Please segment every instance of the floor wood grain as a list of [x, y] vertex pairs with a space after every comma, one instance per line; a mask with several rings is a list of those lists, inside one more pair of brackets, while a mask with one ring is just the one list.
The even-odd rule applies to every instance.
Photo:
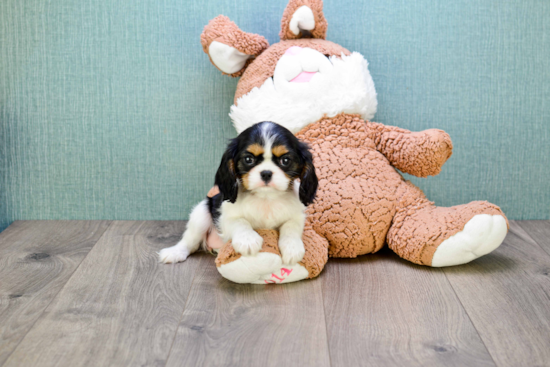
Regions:
[[84, 221], [25, 221], [14, 223], [0, 235], [0, 366], [302, 366], [550, 366], [550, 221], [510, 222], [511, 229], [503, 245], [494, 252], [469, 264], [440, 269], [417, 266], [400, 259], [388, 249], [355, 259], [331, 259], [318, 279], [279, 286], [235, 284], [221, 278], [214, 265], [214, 256], [203, 253], [193, 255], [183, 263], [172, 265], [158, 264], [155, 251], [178, 242], [186, 222]]
[[8, 366], [164, 366], [169, 350], [189, 292], [198, 261], [191, 259], [181, 266], [168, 266], [157, 263], [156, 252], [161, 248], [176, 243], [184, 229], [184, 222], [129, 222], [115, 221], [111, 225], [55, 299], [5, 363]]
[[541, 249], [518, 223], [510, 221], [510, 230], [503, 244], [492, 253], [463, 266], [445, 268], [444, 271], [493, 358], [499, 366], [550, 366], [550, 255]]
[[3, 364], [67, 281], [110, 224], [106, 221], [20, 221], [14, 223], [6, 230], [0, 234], [0, 366]]
[[320, 279], [292, 283], [281, 287], [266, 285], [243, 285], [235, 284], [221, 278], [215, 267], [213, 256], [202, 254], [201, 262], [187, 306], [180, 324], [167, 366], [291, 366], [330, 366], [329, 360]]
[[388, 249], [383, 249], [381, 253], [353, 259], [332, 259], [325, 269], [322, 277], [329, 344], [332, 366], [494, 366], [494, 363], [441, 270], [413, 265], [399, 258]]
[[550, 255], [550, 221], [517, 221], [516, 223], [527, 232], [530, 237]]

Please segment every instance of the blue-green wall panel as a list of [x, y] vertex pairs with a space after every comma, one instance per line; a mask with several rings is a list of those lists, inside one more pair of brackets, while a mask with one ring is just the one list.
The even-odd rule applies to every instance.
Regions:
[[[0, 13], [0, 230], [15, 219], [185, 219], [192, 205], [202, 198], [210, 186], [227, 138], [235, 135], [227, 114], [233, 98], [237, 80], [221, 76], [204, 55], [198, 38], [207, 21], [223, 12], [244, 30], [262, 34], [272, 43], [278, 41], [279, 23], [286, 1], [264, 0], [229, 1], [141, 0], [94, 1], [1, 0]], [[511, 219], [550, 219], [550, 2], [541, 0], [493, 1], [461, 0], [454, 1], [404, 0], [341, 1], [326, 0], [324, 12], [329, 22], [328, 39], [367, 56], [380, 99], [376, 121], [415, 130], [433, 127], [447, 130], [454, 142], [454, 154], [438, 177], [414, 180], [437, 204], [445, 206], [485, 199], [500, 205]]]

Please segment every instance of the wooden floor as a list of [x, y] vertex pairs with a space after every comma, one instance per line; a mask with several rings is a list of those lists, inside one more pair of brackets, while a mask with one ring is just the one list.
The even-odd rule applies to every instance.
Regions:
[[196, 254], [180, 265], [157, 264], [155, 251], [179, 241], [185, 222], [73, 221], [19, 221], [0, 234], [0, 366], [291, 366], [550, 366], [550, 221], [511, 222], [510, 231], [503, 245], [493, 253], [466, 265], [442, 269], [417, 266], [402, 260], [388, 250], [354, 259], [331, 259], [318, 279], [279, 286], [237, 285], [221, 278], [216, 269], [212, 255]]

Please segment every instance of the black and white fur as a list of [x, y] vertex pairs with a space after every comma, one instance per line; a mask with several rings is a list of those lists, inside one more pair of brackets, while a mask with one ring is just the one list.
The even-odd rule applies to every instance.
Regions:
[[160, 262], [173, 263], [183, 261], [192, 253], [198, 250], [201, 244], [206, 248], [206, 239], [210, 231], [217, 231], [223, 242], [231, 240], [235, 251], [245, 256], [256, 255], [260, 250], [264, 241], [255, 229], [279, 229], [279, 246], [284, 264], [292, 265], [302, 260], [305, 252], [302, 237], [305, 220], [305, 207], [314, 201], [318, 183], [311, 155], [306, 144], [301, 142], [287, 129], [272, 122], [261, 122], [246, 129], [228, 145], [216, 174], [215, 183], [221, 192], [217, 195], [204, 200], [193, 209], [185, 232], [181, 241], [173, 247], [163, 249], [159, 253]]

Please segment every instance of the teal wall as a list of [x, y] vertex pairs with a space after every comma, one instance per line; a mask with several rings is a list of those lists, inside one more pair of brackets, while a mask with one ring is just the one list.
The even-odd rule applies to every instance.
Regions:
[[[185, 219], [192, 205], [201, 199], [209, 188], [227, 138], [235, 135], [227, 115], [238, 81], [220, 75], [200, 49], [199, 34], [208, 20], [222, 13], [234, 20], [243, 30], [263, 34], [272, 44], [278, 40], [279, 22], [287, 0], [204, 1], [168, 0], [1, 0], [0, 13], [0, 230], [16, 219]], [[370, 69], [380, 98], [376, 121], [411, 129], [442, 128], [451, 135], [456, 149], [439, 177], [413, 180], [439, 205], [448, 206], [484, 198], [501, 206], [511, 219], [550, 219], [550, 1], [542, 0], [399, 0], [340, 1], [325, 0], [325, 13], [329, 22], [328, 39], [364, 54], [370, 62]]]

